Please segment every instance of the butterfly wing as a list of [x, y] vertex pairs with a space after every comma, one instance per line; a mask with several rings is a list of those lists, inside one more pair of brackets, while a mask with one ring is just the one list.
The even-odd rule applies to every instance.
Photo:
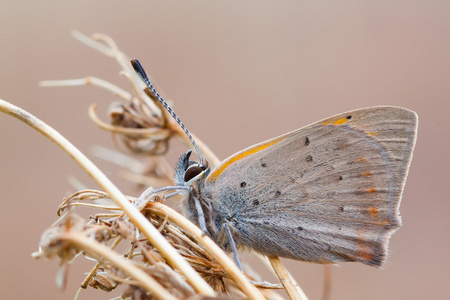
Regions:
[[388, 239], [401, 225], [399, 206], [415, 143], [417, 128], [417, 115], [410, 110], [394, 107], [375, 107], [352, 111], [335, 116], [246, 149], [228, 158], [208, 175], [205, 182], [205, 194], [219, 203], [220, 213], [239, 234], [238, 243], [269, 256], [276, 256], [321, 263], [345, 261], [358, 261], [371, 265], [379, 266], [384, 262], [387, 252]]

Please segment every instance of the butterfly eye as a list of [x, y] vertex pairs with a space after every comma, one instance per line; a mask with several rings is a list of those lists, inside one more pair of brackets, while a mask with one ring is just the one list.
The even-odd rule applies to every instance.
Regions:
[[184, 181], [187, 182], [189, 181], [201, 173], [204, 170], [199, 165], [195, 164], [190, 166], [189, 166], [184, 175]]

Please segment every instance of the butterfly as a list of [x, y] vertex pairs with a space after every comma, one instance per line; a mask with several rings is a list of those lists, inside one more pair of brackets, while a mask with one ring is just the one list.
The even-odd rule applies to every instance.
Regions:
[[[317, 263], [331, 263], [354, 261], [378, 267], [386, 260], [389, 238], [401, 225], [399, 207], [416, 140], [418, 119], [416, 112], [404, 108], [389, 106], [380, 106], [360, 109], [343, 113], [249, 147], [227, 158], [212, 170], [203, 159], [188, 131], [169, 107], [168, 109], [189, 136], [200, 158], [200, 162], [190, 161], [191, 150], [181, 156], [176, 168], [175, 181], [181, 195], [184, 214], [226, 251], [232, 251], [239, 267], [237, 251], [240, 247], [249, 248], [269, 257], [281, 257]], [[133, 67], [159, 100], [165, 103], [153, 87], [138, 60], [132, 60]]]

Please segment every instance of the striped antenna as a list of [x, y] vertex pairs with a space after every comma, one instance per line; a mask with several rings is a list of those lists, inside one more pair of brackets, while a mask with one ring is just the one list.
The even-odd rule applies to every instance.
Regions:
[[191, 135], [185, 126], [174, 112], [163, 99], [156, 90], [150, 81], [144, 69], [140, 63], [137, 59], [131, 59], [131, 63], [134, 69], [139, 76], [144, 82], [150, 90], [159, 101], [171, 115], [176, 121], [184, 131], [190, 140], [200, 160], [200, 166], [203, 170], [204, 167], [203, 158], [198, 148]]

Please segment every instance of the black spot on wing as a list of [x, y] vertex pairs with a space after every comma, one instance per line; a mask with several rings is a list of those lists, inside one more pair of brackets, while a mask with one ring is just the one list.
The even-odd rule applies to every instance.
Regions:
[[261, 167], [265, 168], [266, 166], [267, 168], [267, 164], [261, 159], [260, 158]]
[[308, 138], [306, 135], [304, 145], [307, 146], [310, 144], [309, 136]]

